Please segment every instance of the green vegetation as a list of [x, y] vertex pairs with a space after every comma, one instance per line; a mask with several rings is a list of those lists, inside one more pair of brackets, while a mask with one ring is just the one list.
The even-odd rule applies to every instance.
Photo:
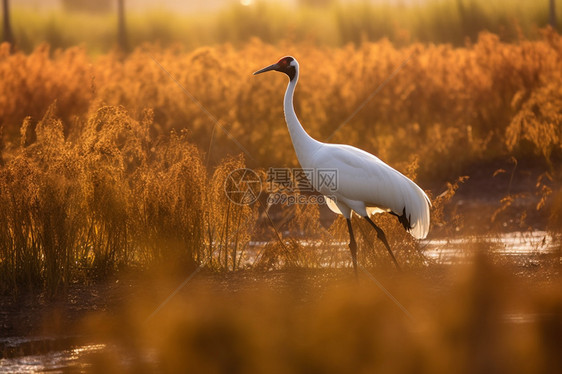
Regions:
[[[313, 5], [324, 2], [306, 2], [296, 10], [277, 3], [259, 2], [250, 6], [235, 5], [218, 11], [212, 11], [202, 14], [180, 14], [161, 9], [139, 12], [132, 9], [127, 10], [127, 23], [131, 46], [135, 47], [147, 42], [156, 42], [165, 47], [178, 42], [191, 49], [203, 45], [226, 43], [242, 44], [254, 36], [268, 43], [308, 40], [320, 45], [336, 47], [352, 42], [371, 41], [387, 38], [396, 44], [403, 45], [413, 42], [451, 43], [455, 45], [464, 45], [467, 40], [475, 41], [479, 32], [486, 31], [497, 33], [503, 41], [514, 41], [521, 37], [536, 38], [538, 28], [548, 25], [548, 1], [504, 0], [499, 1], [469, 0], [447, 1], [429, 0], [417, 5], [375, 4], [364, 2], [349, 3], [329, 2], [325, 6]], [[117, 16], [111, 13], [57, 12], [39, 13], [26, 9], [18, 8], [16, 3], [13, 12], [13, 25], [15, 37], [20, 48], [28, 52], [41, 43], [46, 42], [54, 48], [66, 48], [77, 45], [85, 45], [90, 53], [103, 53], [113, 48], [117, 39]], [[557, 8], [558, 18], [562, 20], [562, 6]]]

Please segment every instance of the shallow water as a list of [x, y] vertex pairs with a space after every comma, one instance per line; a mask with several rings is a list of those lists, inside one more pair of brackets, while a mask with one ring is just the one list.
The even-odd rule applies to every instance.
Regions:
[[466, 249], [470, 248], [477, 248], [479, 243], [485, 243], [490, 249], [490, 254], [496, 255], [520, 257], [522, 261], [531, 261], [538, 258], [542, 255], [547, 255], [555, 253], [560, 248], [549, 233], [542, 231], [535, 231], [531, 232], [516, 232], [483, 236], [463, 237], [452, 239], [442, 239], [426, 240], [422, 241], [422, 252], [430, 259], [440, 264], [452, 264], [465, 262], [474, 252]]
[[65, 372], [84, 372], [87, 368], [81, 359], [84, 355], [93, 353], [105, 349], [105, 344], [90, 344], [75, 346], [70, 343], [75, 339], [71, 337], [46, 337], [39, 336], [35, 337], [12, 337], [0, 339], [0, 343], [2, 358], [0, 358], [0, 373], [37, 373], [48, 372], [52, 373]]
[[[531, 232], [517, 232], [505, 233], [483, 236], [466, 236], [450, 239], [429, 239], [420, 241], [420, 251], [431, 263], [440, 264], [450, 264], [467, 263], [474, 253], [474, 249], [479, 247], [480, 242], [490, 255], [514, 256], [522, 261], [531, 261], [543, 255], [550, 255], [560, 250], [560, 246], [547, 231], [533, 231]], [[328, 248], [322, 245], [322, 257], [327, 259], [320, 264], [324, 267], [338, 267], [350, 265], [349, 251], [347, 242], [332, 243]], [[264, 242], [250, 242], [249, 250], [245, 253], [242, 264], [250, 266], [255, 262], [261, 251], [268, 243]], [[319, 249], [317, 242], [301, 240], [299, 245]]]

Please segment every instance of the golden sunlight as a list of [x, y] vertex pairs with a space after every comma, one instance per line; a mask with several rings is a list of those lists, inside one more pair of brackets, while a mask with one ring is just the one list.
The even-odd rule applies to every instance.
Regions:
[[560, 1], [511, 0], [1, 0], [0, 15], [0, 372], [171, 373], [386, 373], [407, 374], [562, 373], [562, 34]]

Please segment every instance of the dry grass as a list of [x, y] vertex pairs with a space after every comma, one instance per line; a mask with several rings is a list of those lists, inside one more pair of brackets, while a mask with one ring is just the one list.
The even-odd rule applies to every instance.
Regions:
[[[454, 180], [470, 164], [515, 156], [520, 160], [541, 158], [546, 166], [536, 188], [543, 198], [537, 208], [546, 209], [562, 173], [557, 162], [562, 154], [560, 104], [562, 37], [551, 30], [544, 30], [542, 39], [508, 44], [492, 34], [481, 34], [477, 43], [460, 49], [444, 45], [413, 44], [399, 49], [386, 41], [336, 49], [305, 44], [272, 46], [255, 40], [238, 49], [225, 45], [184, 52], [180, 47], [165, 49], [147, 46], [127, 56], [112, 53], [92, 59], [79, 47], [51, 53], [45, 45], [28, 55], [21, 53], [10, 54], [6, 44], [0, 50], [0, 116], [3, 130], [0, 176], [0, 275], [2, 291], [45, 286], [52, 294], [77, 279], [95, 279], [130, 266], [160, 266], [186, 270], [202, 264], [214, 269], [236, 270], [242, 266], [251, 239], [273, 240], [256, 258], [255, 266], [272, 269], [281, 266], [336, 266], [342, 259], [326, 259], [328, 246], [347, 241], [345, 223], [337, 219], [329, 229], [318, 224], [318, 207], [292, 207], [294, 218], [272, 232], [259, 204], [249, 207], [232, 204], [224, 195], [224, 180], [231, 170], [242, 167], [297, 166], [283, 120], [281, 97], [287, 80], [280, 75], [253, 77], [251, 72], [290, 52], [301, 62], [302, 76], [296, 99], [296, 109], [307, 130], [318, 139], [326, 139], [397, 66], [409, 57], [409, 62], [352, 121], [335, 134], [333, 141], [350, 143], [374, 153], [408, 175], [423, 180]], [[424, 263], [415, 243], [391, 218], [376, 217], [398, 252], [399, 261], [416, 266]], [[376, 243], [371, 229], [357, 221], [363, 264], [387, 264], [388, 256]], [[153, 56], [217, 118], [221, 126], [216, 126], [154, 61]], [[443, 207], [457, 188], [452, 184], [447, 192], [435, 198], [434, 227], [458, 216], [444, 216]], [[232, 157], [242, 151], [219, 127], [223, 127], [247, 149], [254, 160]], [[560, 205], [556, 203], [551, 215], [554, 231]], [[313, 239], [308, 247], [293, 237], [300, 232], [300, 238]], [[504, 204], [510, 205], [515, 199], [510, 195]]]
[[[294, 54], [301, 63], [302, 76], [296, 98], [297, 111], [309, 132], [318, 139], [326, 139], [397, 66], [410, 57], [408, 63], [386, 87], [348, 124], [335, 134], [334, 141], [344, 141], [374, 152], [382, 158], [403, 170], [415, 160], [422, 160], [418, 173], [421, 178], [455, 178], [466, 164], [513, 154], [518, 158], [536, 154], [549, 162], [560, 157], [560, 115], [557, 109], [560, 96], [562, 38], [557, 34], [546, 29], [541, 40], [506, 44], [493, 34], [481, 34], [477, 43], [464, 48], [455, 48], [445, 45], [413, 44], [399, 49], [385, 41], [338, 49], [316, 47], [307, 44], [273, 46], [254, 41], [237, 50], [229, 46], [207, 47], [184, 53], [180, 48], [160, 49], [150, 47], [139, 49], [127, 57], [112, 53], [93, 60], [81, 49], [58, 51], [50, 58], [48, 48], [42, 46], [29, 55], [20, 54], [8, 55], [8, 46], [3, 46], [0, 62], [0, 116], [3, 120], [5, 142], [16, 142], [22, 121], [27, 115], [38, 121], [55, 100], [67, 134], [72, 134], [76, 121], [82, 122], [103, 104], [123, 105], [134, 118], [140, 118], [147, 107], [154, 110], [154, 121], [150, 126], [151, 133], [165, 134], [172, 129], [190, 129], [192, 141], [204, 150], [208, 149], [214, 124], [153, 61], [152, 56], [158, 61], [207, 108], [250, 153], [260, 166], [297, 164], [283, 124], [281, 99], [286, 80], [283, 76], [253, 77], [251, 72], [285, 54]], [[221, 131], [216, 131], [210, 154], [215, 164], [225, 156], [239, 153], [240, 149]]]
[[[146, 112], [142, 121], [136, 121], [121, 107], [103, 107], [93, 114], [72, 142], [64, 136], [62, 123], [55, 115], [56, 108], [53, 104], [34, 130], [30, 119], [26, 119], [22, 128], [22, 144], [0, 171], [1, 200], [0, 231], [0, 273], [2, 292], [44, 286], [51, 294], [59, 291], [78, 278], [95, 279], [111, 273], [118, 268], [134, 266], [165, 266], [168, 272], [193, 268], [218, 247], [235, 257], [247, 244], [248, 227], [241, 228], [240, 217], [244, 215], [252, 225], [256, 218], [247, 212], [252, 208], [231, 204], [225, 211], [226, 197], [217, 195], [228, 172], [241, 166], [241, 162], [223, 162], [217, 169], [210, 185], [199, 151], [187, 139], [187, 135], [173, 133], [166, 137], [151, 137], [148, 132], [153, 121], [151, 112]], [[227, 269], [233, 267], [227, 260], [215, 266]], [[227, 232], [238, 232], [227, 237]]]

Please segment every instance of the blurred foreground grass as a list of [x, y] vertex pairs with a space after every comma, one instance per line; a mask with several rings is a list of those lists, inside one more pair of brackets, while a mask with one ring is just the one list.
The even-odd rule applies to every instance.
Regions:
[[[521, 37], [536, 38], [538, 29], [548, 24], [548, 1], [505, 0], [495, 1], [474, 0], [456, 1], [429, 0], [408, 5], [382, 2], [341, 2], [340, 1], [303, 1], [299, 7], [292, 7], [281, 2], [258, 1], [249, 6], [231, 5], [219, 10], [196, 13], [179, 13], [157, 7], [150, 10], [127, 9], [127, 21], [130, 46], [134, 47], [146, 42], [157, 43], [165, 47], [177, 42], [190, 49], [201, 46], [224, 43], [244, 44], [253, 37], [257, 37], [268, 43], [309, 41], [319, 45], [336, 47], [351, 43], [358, 43], [386, 38], [399, 46], [415, 42], [464, 44], [468, 40], [475, 41], [479, 32], [486, 31], [496, 33], [505, 41], [515, 41]], [[18, 8], [16, 2], [13, 14], [14, 33], [20, 49], [28, 52], [45, 41], [54, 48], [66, 48], [77, 45], [84, 45], [90, 53], [97, 54], [111, 50], [116, 44], [116, 15], [103, 13], [48, 11], [39, 12], [24, 8]], [[562, 20], [562, 6], [557, 9], [558, 20]]]
[[[151, 319], [146, 319], [177, 285], [169, 280], [162, 283], [154, 279], [123, 300], [117, 312], [95, 313], [86, 319], [84, 327], [95, 341], [105, 343], [107, 348], [82, 358], [92, 372], [120, 372], [277, 373], [483, 373], [553, 373], [562, 371], [562, 300], [559, 258], [544, 259], [538, 272], [532, 268], [514, 269], [504, 261], [499, 263], [484, 255], [487, 248], [477, 245], [466, 249], [477, 254], [464, 266], [436, 267], [416, 272], [397, 273], [393, 271], [369, 270], [411, 314], [411, 319], [395, 304], [362, 272], [357, 282], [347, 270], [285, 270], [281, 272], [243, 272], [219, 275], [199, 274]], [[523, 276], [513, 274], [523, 270]]]

